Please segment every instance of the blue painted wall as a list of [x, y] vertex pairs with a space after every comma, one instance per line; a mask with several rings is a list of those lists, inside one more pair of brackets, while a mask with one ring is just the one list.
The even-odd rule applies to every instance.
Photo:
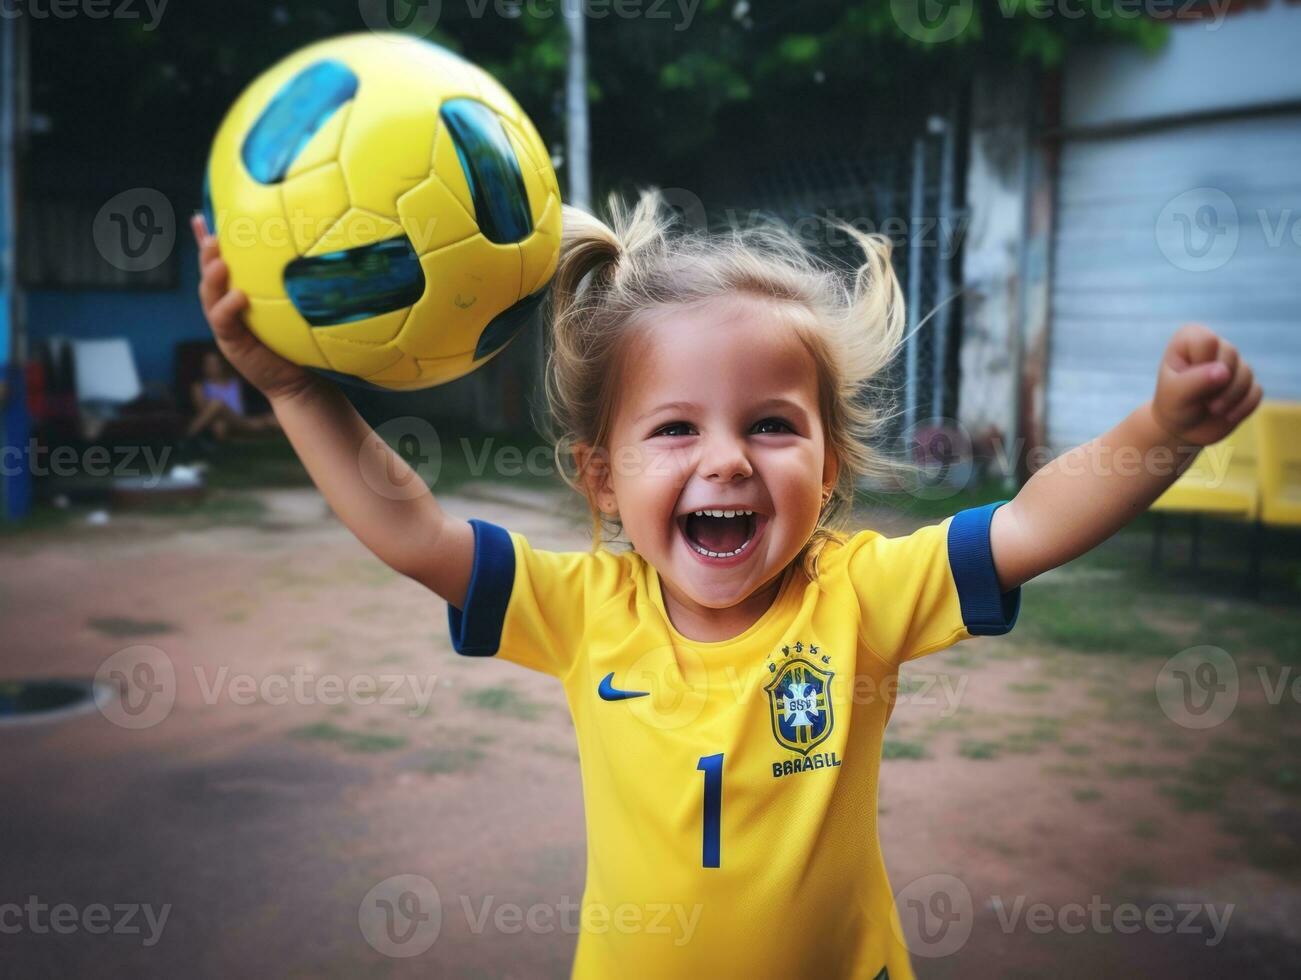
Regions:
[[32, 341], [55, 335], [82, 338], [128, 337], [143, 383], [157, 382], [170, 386], [174, 383], [174, 352], [177, 342], [210, 337], [198, 300], [197, 250], [188, 226], [188, 215], [178, 214], [179, 285], [173, 290], [49, 290], [29, 289], [26, 293], [28, 334]]

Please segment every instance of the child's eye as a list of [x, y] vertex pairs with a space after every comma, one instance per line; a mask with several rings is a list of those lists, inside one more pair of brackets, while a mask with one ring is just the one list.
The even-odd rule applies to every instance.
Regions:
[[657, 429], [652, 435], [666, 435], [670, 436], [679, 435], [689, 435], [690, 431], [682, 431], [691, 429], [691, 424], [679, 421], [666, 424]]
[[768, 433], [793, 432], [793, 428], [785, 420], [773, 417], [764, 419], [755, 424], [755, 432]]

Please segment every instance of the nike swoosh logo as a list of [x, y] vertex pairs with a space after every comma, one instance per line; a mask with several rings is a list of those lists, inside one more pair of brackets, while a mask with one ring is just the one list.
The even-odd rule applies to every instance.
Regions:
[[649, 695], [650, 692], [616, 689], [613, 684], [614, 673], [612, 671], [602, 679], [598, 688], [598, 693], [603, 700], [610, 701], [616, 701], [640, 697]]

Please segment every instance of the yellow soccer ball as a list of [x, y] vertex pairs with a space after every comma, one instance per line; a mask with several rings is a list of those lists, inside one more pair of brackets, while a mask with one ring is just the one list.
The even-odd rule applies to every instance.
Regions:
[[264, 344], [294, 362], [340, 378], [386, 389], [410, 390], [441, 384], [467, 374], [499, 352], [533, 317], [556, 266], [561, 236], [561, 198], [549, 154], [534, 126], [506, 89], [486, 72], [442, 47], [400, 34], [363, 33], [320, 42], [289, 56], [252, 82], [227, 114], [214, 140], [205, 181], [204, 207], [236, 286], [251, 299], [245, 321]]

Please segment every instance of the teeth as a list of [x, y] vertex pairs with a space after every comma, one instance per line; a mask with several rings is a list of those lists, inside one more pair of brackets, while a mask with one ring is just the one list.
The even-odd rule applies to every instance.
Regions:
[[[742, 516], [753, 516], [755, 511], [740, 509], [735, 510], [715, 509], [706, 509], [692, 512], [692, 516], [701, 517], [709, 517], [730, 518]], [[700, 554], [712, 558], [728, 558], [738, 555], [748, 547], [752, 539], [748, 539], [738, 548], [729, 552], [716, 552], [708, 550], [687, 538], [688, 544]]]
[[708, 557], [715, 558], [729, 558], [741, 553], [748, 545], [751, 542], [748, 540], [736, 549], [732, 551], [719, 553], [708, 550], [692, 542], [688, 542], [697, 552]]

